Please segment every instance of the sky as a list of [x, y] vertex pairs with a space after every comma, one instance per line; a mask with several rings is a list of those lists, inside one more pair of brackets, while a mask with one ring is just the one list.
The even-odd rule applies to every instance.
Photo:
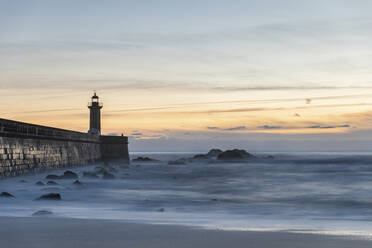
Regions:
[[104, 105], [102, 112], [102, 133], [111, 135], [124, 134], [130, 137], [130, 151], [205, 151], [211, 148], [242, 148], [252, 151], [369, 151], [372, 146], [372, 13], [372, 0], [315, 0], [309, 1], [287, 0], [139, 0], [133, 1], [63, 0], [0, 0], [0, 117], [4, 118], [86, 132], [89, 125], [87, 104], [95, 89]]

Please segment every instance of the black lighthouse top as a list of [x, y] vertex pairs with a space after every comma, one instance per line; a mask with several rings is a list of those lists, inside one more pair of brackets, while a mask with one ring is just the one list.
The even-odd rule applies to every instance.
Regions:
[[95, 91], [94, 94], [91, 99], [91, 101], [88, 105], [88, 107], [90, 110], [90, 128], [88, 132], [88, 133], [95, 134], [101, 134], [101, 113], [100, 113], [103, 106], [103, 105], [100, 101], [99, 103], [99, 98], [96, 93]]
[[95, 91], [94, 94], [91, 98], [91, 102], [88, 105], [89, 108], [94, 107], [98, 107], [102, 108], [103, 107], [102, 103], [99, 102], [99, 97], [97, 95]]

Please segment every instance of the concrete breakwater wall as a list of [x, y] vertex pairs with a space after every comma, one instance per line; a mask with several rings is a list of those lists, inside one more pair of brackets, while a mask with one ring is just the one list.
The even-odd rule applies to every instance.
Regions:
[[102, 136], [104, 135], [100, 136], [101, 148], [101, 155], [103, 160], [110, 161], [119, 161], [122, 163], [129, 163], [128, 139], [128, 137], [124, 136]]
[[84, 165], [98, 160], [102, 158], [101, 150], [102, 150], [100, 138], [98, 135], [94, 135], [55, 128], [13, 121], [4, 119], [0, 119], [0, 177], [13, 176], [34, 171], [41, 171], [54, 168], [70, 167], [80, 165]]

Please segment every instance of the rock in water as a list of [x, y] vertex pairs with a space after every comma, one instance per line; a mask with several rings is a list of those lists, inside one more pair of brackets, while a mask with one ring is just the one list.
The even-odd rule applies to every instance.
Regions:
[[106, 179], [113, 179], [116, 177], [114, 175], [108, 172], [104, 172], [106, 173], [103, 173], [103, 177], [101, 178]]
[[108, 173], [108, 172], [105, 168], [101, 167], [97, 167], [95, 168], [96, 170], [97, 175], [98, 174], [102, 174], [102, 175], [106, 173]]
[[35, 183], [35, 185], [40, 186], [44, 186], [45, 184], [41, 181], [39, 181]]
[[223, 151], [219, 149], [212, 149], [205, 155], [209, 158], [218, 157], [222, 152], [223, 154]]
[[46, 178], [46, 179], [53, 180], [60, 179], [60, 176], [52, 174], [51, 175], [47, 175]]
[[131, 161], [136, 162], [154, 162], [159, 161], [148, 157], [138, 157], [134, 159]]
[[69, 171], [65, 171], [64, 173], [65, 174], [60, 177], [63, 179], [78, 179], [78, 175], [77, 174], [73, 172], [68, 170]]
[[60, 194], [58, 193], [49, 193], [51, 194], [47, 194], [43, 195], [36, 199], [37, 200], [60, 200], [62, 199]]
[[15, 198], [15, 196], [7, 192], [2, 192], [0, 195], [0, 197], [9, 198]]
[[112, 173], [108, 172], [108, 170], [104, 168], [100, 167], [95, 168], [97, 169], [97, 174], [103, 175], [102, 176], [102, 178], [105, 179], [114, 179], [115, 177]]
[[53, 215], [53, 212], [46, 210], [42, 210], [38, 211], [32, 214], [32, 216], [46, 216]]
[[87, 171], [83, 172], [83, 177], [92, 178], [99, 178], [97, 174], [94, 172], [85, 172]]
[[73, 185], [79, 185], [79, 186], [83, 184], [78, 180], [77, 180], [75, 181], [74, 181]]
[[57, 185], [59, 184], [53, 181], [49, 181], [48, 180], [47, 185]]
[[233, 150], [228, 150], [223, 152], [219, 155], [217, 156], [218, 160], [242, 160], [253, 157], [254, 156], [244, 150], [235, 149]]
[[196, 160], [205, 160], [209, 158], [210, 157], [206, 157], [208, 156], [204, 154], [198, 154], [192, 157], [194, 158], [191, 159]]
[[223, 151], [219, 149], [212, 149], [206, 154], [198, 154], [192, 157], [191, 160], [205, 160], [214, 159], [218, 157], [222, 152], [223, 154]]

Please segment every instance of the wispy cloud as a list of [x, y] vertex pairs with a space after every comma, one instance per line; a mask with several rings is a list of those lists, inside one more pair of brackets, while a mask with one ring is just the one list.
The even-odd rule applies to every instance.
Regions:
[[218, 130], [220, 128], [216, 127], [212, 126], [214, 127], [207, 127], [207, 129], [212, 130]]
[[57, 109], [39, 110], [21, 111], [14, 112], [8, 113], [10, 112], [4, 112], [0, 114], [30, 114], [47, 113], [65, 112], [74, 111], [81, 111], [81, 108], [60, 108], [62, 109]]
[[230, 92], [249, 91], [288, 91], [311, 90], [336, 90], [359, 89], [372, 89], [372, 86], [366, 85], [349, 85], [331, 86], [326, 84], [318, 85], [302, 85], [298, 83], [295, 85], [280, 85], [274, 84], [262, 86], [249, 83], [245, 85], [237, 84], [235, 85], [230, 82], [219, 82], [220, 86], [216, 86], [216, 83], [189, 79], [185, 80], [150, 79], [148, 78], [119, 77], [103, 78], [98, 76], [89, 78], [90, 77], [79, 78], [66, 75], [64, 79], [48, 78], [43, 77], [39, 78], [32, 78], [25, 82], [24, 79], [19, 79], [13, 78], [8, 81], [4, 78], [1, 80], [0, 88], [7, 89], [45, 89], [46, 86], [50, 90], [54, 89], [58, 90], [65, 89], [65, 90], [72, 89], [86, 90], [87, 86], [102, 91], [133, 90], [163, 90], [171, 91], [186, 90], [191, 91], [195, 90], [204, 91]]
[[212, 127], [205, 127], [209, 130], [222, 131], [242, 131], [247, 130], [245, 131], [253, 132], [256, 130], [274, 130], [272, 131], [279, 130], [293, 130], [314, 129], [326, 129], [347, 128], [351, 128], [351, 125], [347, 124], [344, 124], [340, 125], [322, 125], [302, 126], [289, 126], [269, 125], [264, 125], [255, 127], [239, 126], [230, 128]]
[[213, 130], [228, 131], [238, 131], [247, 130], [247, 127], [245, 126], [239, 126], [227, 128], [222, 128], [213, 126], [212, 128], [211, 126], [206, 128], [209, 130]]
[[257, 86], [222, 86], [220, 87], [211, 87], [212, 90], [223, 91], [288, 91], [309, 90], [330, 90], [349, 89], [372, 89], [372, 86], [269, 86], [265, 87]]
[[246, 130], [247, 129], [246, 126], [236, 126], [238, 127], [233, 127], [224, 129], [224, 130], [229, 131], [235, 131]]
[[[285, 99], [273, 99], [251, 100], [224, 101], [197, 102], [185, 103], [173, 104], [168, 106], [136, 108], [131, 108], [115, 110], [108, 111], [105, 113], [126, 112], [146, 111], [153, 112], [151, 111], [157, 112], [158, 110], [179, 109], [183, 109], [184, 107], [188, 107], [205, 105], [228, 104], [232, 103], [253, 104], [279, 103], [294, 102], [302, 102], [307, 100], [304, 98], [289, 98]], [[366, 106], [372, 104], [366, 103], [355, 103], [353, 104], [340, 104], [318, 105], [291, 107], [286, 108], [284, 107], [279, 108], [267, 107], [246, 108], [230, 109], [212, 110], [200, 111], [203, 113], [226, 112], [242, 112], [269, 111], [278, 110], [295, 109], [324, 108], [355, 106]], [[315, 97], [311, 100], [328, 100], [347, 99], [351, 99], [366, 98], [371, 97], [372, 99], [372, 94], [365, 94], [361, 95], [351, 95], [335, 96]], [[296, 117], [301, 117], [297, 112]], [[198, 111], [193, 111], [194, 113], [198, 113]]]
[[214, 109], [202, 111], [196, 112], [198, 111], [189, 112], [185, 111], [185, 113], [191, 113], [208, 114], [229, 113], [251, 112], [268, 111], [292, 110], [305, 109], [329, 108], [353, 107], [362, 106], [372, 106], [372, 103], [357, 103], [353, 104], [340, 104], [318, 105], [307, 106], [291, 107], [283, 107], [273, 108], [269, 107], [255, 108], [245, 108], [223, 109]]
[[350, 125], [346, 124], [344, 125], [328, 126], [321, 126], [315, 125], [317, 126], [311, 126], [305, 128], [316, 129], [327, 129], [342, 128], [347, 128], [351, 127]]
[[261, 129], [272, 129], [270, 130], [275, 129], [281, 129], [282, 127], [281, 126], [277, 126], [263, 125], [264, 126], [259, 126], [256, 128]]

